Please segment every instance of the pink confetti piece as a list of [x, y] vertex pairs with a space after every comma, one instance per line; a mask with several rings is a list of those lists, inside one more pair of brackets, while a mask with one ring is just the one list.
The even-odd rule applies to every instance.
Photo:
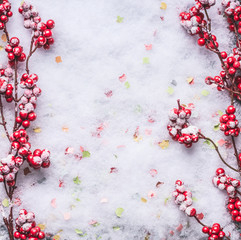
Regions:
[[81, 145], [80, 147], [80, 151], [83, 152], [84, 152], [84, 149]]
[[105, 91], [105, 95], [110, 98], [111, 96], [112, 98], [113, 92], [110, 90], [106, 92]]
[[148, 122], [150, 123], [154, 123], [156, 121], [151, 117], [149, 115]]
[[56, 198], [55, 198], [51, 200], [51, 206], [54, 208], [56, 208]]
[[72, 154], [74, 153], [74, 148], [72, 147], [67, 147], [65, 150], [65, 155]]
[[69, 220], [71, 217], [70, 213], [69, 212], [65, 212], [67, 213], [64, 213], [64, 218], [65, 220]]
[[219, 115], [219, 114], [220, 113], [216, 112], [212, 114], [212, 117], [215, 117]]
[[195, 107], [196, 106], [192, 103], [189, 103], [188, 106], [189, 109], [194, 109]]
[[153, 34], [153, 36], [156, 36], [157, 32], [157, 30], [155, 30]]
[[152, 134], [152, 130], [150, 129], [145, 129], [145, 133], [148, 137], [149, 136]]
[[103, 203], [107, 203], [108, 201], [108, 199], [106, 198], [102, 198], [100, 202]]
[[94, 225], [98, 223], [97, 221], [93, 220], [92, 220], [87, 224], [92, 225]]
[[123, 74], [123, 75], [119, 77], [119, 81], [121, 82], [125, 82], [127, 78], [125, 74]]
[[60, 180], [59, 181], [59, 187], [63, 187], [64, 185], [63, 186], [64, 182]]
[[148, 50], [152, 50], [152, 44], [147, 45], [149, 44], [145, 44], [145, 49]]
[[21, 200], [19, 198], [15, 198], [17, 199], [14, 199], [14, 205], [19, 206], [22, 204]]
[[181, 232], [182, 228], [183, 230], [183, 225], [182, 224], [178, 224], [180, 225], [175, 229], [180, 232]]
[[158, 171], [156, 169], [152, 169], [149, 171], [151, 176], [154, 177], [158, 174]]
[[154, 196], [156, 195], [154, 191], [149, 191], [148, 196], [150, 198], [156, 197]]
[[202, 213], [196, 215], [199, 220], [202, 220], [204, 218], [204, 214]]
[[164, 21], [164, 17], [161, 16], [160, 18], [163, 22]]
[[127, 146], [123, 145], [118, 145], [117, 148], [125, 148]]
[[118, 169], [114, 167], [113, 167], [110, 169], [110, 173], [117, 173], [118, 171]]
[[220, 139], [218, 142], [219, 146], [223, 146], [226, 142], [224, 139]]

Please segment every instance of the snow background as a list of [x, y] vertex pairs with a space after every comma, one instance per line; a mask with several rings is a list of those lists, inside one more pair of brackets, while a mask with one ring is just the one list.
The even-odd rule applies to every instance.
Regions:
[[[195, 112], [191, 122], [199, 126], [204, 134], [217, 141], [225, 137], [219, 132], [213, 131], [213, 126], [218, 123], [218, 116], [211, 117], [216, 111], [225, 109], [229, 105], [227, 96], [204, 84], [204, 78], [209, 75], [214, 76], [220, 72], [218, 58], [204, 48], [197, 47], [196, 37], [190, 37], [180, 26], [178, 16], [194, 0], [165, 0], [168, 9], [161, 10], [161, 0], [88, 0], [72, 0], [68, 2], [61, 0], [41, 0], [32, 3], [38, 8], [43, 21], [53, 18], [57, 24], [54, 32], [56, 43], [50, 51], [41, 50], [34, 54], [30, 62], [30, 71], [39, 75], [39, 87], [44, 91], [38, 102], [37, 113], [38, 117], [29, 130], [32, 149], [45, 147], [51, 150], [52, 167], [38, 171], [31, 170], [30, 174], [19, 177], [16, 195], [23, 202], [20, 207], [35, 212], [37, 222], [46, 225], [46, 231], [57, 235], [62, 240], [93, 239], [112, 240], [127, 239], [144, 239], [149, 231], [152, 240], [177, 239], [203, 239], [200, 225], [193, 219], [188, 219], [169, 198], [174, 188], [175, 179], [182, 179], [197, 200], [193, 206], [206, 217], [202, 221], [210, 225], [217, 221], [223, 226], [226, 233], [231, 232], [232, 240], [239, 239], [238, 233], [224, 205], [226, 195], [214, 187], [211, 181], [217, 167], [224, 167], [218, 158], [216, 152], [201, 142], [188, 149], [171, 140], [166, 129], [169, 109], [176, 106], [176, 100], [180, 97], [182, 104], [195, 103]], [[233, 45], [233, 37], [226, 28], [227, 24], [223, 17], [216, 14], [219, 3], [209, 12], [213, 19], [213, 29], [222, 50], [229, 50]], [[19, 36], [22, 44], [27, 51], [30, 41], [30, 32], [22, 26], [23, 18], [17, 11], [21, 1], [17, 0], [12, 3], [14, 14], [8, 25], [10, 36]], [[80, 146], [91, 154], [89, 158], [79, 159], [71, 155], [65, 155], [65, 148], [73, 147], [76, 154], [81, 154]], [[8, 147], [7, 139], [2, 134], [1, 148], [1, 158], [6, 155]], [[235, 164], [235, 160], [226, 148], [222, 146], [221, 151], [229, 160], [230, 164]], [[170, 139], [170, 146], [164, 150], [157, 143]], [[119, 219], [114, 212], [120, 207], [125, 210]], [[194, 77], [194, 85], [187, 84], [187, 77]], [[133, 136], [139, 126], [139, 139], [135, 141]], [[72, 181], [77, 175], [81, 182], [78, 186]], [[153, 178], [150, 173], [150, 169], [156, 169], [158, 173]], [[127, 79], [124, 83], [118, 80], [124, 73]], [[207, 97], [200, 93], [205, 89], [211, 92]], [[99, 126], [104, 126], [99, 136], [95, 135]], [[33, 127], [41, 127], [41, 133], [34, 133]], [[62, 62], [57, 64], [55, 60], [55, 56], [61, 56]], [[168, 86], [175, 90], [172, 95], [167, 93]], [[82, 230], [84, 236], [77, 235], [75, 229]], [[4, 62], [6, 54], [2, 50], [0, 57]], [[155, 188], [158, 181], [165, 182], [159, 188]], [[117, 23], [117, 16], [123, 17], [123, 22]], [[145, 45], [152, 44], [152, 50], [146, 50]], [[149, 58], [149, 64], [143, 64], [143, 58]], [[117, 169], [117, 173], [109, 173], [112, 167]], [[184, 225], [181, 232], [176, 229], [180, 224]], [[151, 191], [156, 194], [152, 199], [148, 195]], [[108, 91], [112, 91], [112, 97], [105, 96]], [[9, 109], [7, 114], [10, 119], [13, 114]], [[1, 187], [1, 199], [6, 198]], [[96, 221], [98, 226], [90, 225], [91, 221]], [[59, 188], [59, 181], [63, 181], [63, 186]], [[154, 123], [148, 122], [149, 118], [154, 119]], [[125, 82], [129, 82], [130, 88], [126, 87]], [[143, 202], [140, 198], [145, 198], [147, 202]], [[176, 87], [171, 83], [176, 80]], [[238, 176], [227, 170], [234, 177]], [[69, 130], [63, 132], [63, 127]], [[175, 232], [172, 237], [170, 231]]]

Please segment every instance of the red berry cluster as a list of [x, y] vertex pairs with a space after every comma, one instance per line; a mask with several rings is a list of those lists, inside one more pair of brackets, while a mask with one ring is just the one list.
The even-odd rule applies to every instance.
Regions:
[[37, 87], [36, 83], [38, 80], [38, 76], [35, 74], [28, 75], [27, 73], [24, 73], [21, 79], [20, 86], [25, 89], [24, 93], [19, 102], [19, 110], [20, 108], [19, 116], [17, 116], [16, 121], [20, 126], [21, 124], [24, 128], [28, 128], [30, 126], [30, 122], [35, 120], [37, 116], [35, 112], [34, 111], [36, 107], [37, 99], [41, 94], [41, 89]]
[[24, 2], [20, 8], [19, 9], [19, 13], [23, 15], [24, 19], [24, 27], [28, 29], [32, 28], [33, 34], [33, 35], [36, 39], [35, 43], [40, 49], [43, 45], [44, 49], [48, 50], [50, 47], [50, 45], [54, 44], [54, 40], [52, 36], [52, 30], [50, 29], [53, 29], [55, 25], [54, 21], [50, 19], [46, 23], [42, 22], [38, 12], [33, 6], [25, 2]]
[[36, 226], [35, 218], [35, 214], [32, 212], [28, 212], [24, 209], [20, 210], [18, 218], [16, 220], [16, 233], [15, 231], [14, 236], [16, 239], [27, 240], [33, 240], [44, 239], [45, 237], [45, 233], [42, 231], [41, 231], [40, 227]]
[[23, 47], [21, 46], [19, 46], [20, 40], [16, 37], [12, 37], [10, 40], [8, 45], [6, 45], [5, 50], [8, 54], [9, 63], [11, 66], [14, 65], [14, 61], [16, 60], [20, 62], [22, 62], [26, 60], [26, 56], [24, 52], [23, 51]]
[[12, 142], [11, 146], [13, 151], [17, 154], [15, 155], [20, 155], [22, 157], [26, 157], [31, 153], [30, 148], [31, 148], [31, 144], [28, 142], [29, 138], [25, 129], [21, 129], [16, 131], [10, 136], [10, 138]]
[[[180, 16], [181, 21], [181, 25], [186, 29], [189, 34], [193, 35], [197, 34], [202, 33], [203, 29], [202, 28], [207, 25], [207, 23], [204, 19], [204, 14], [200, 11], [203, 10], [205, 6], [205, 8], [209, 8], [211, 6], [215, 4], [215, 0], [196, 0], [196, 1], [195, 5], [190, 8], [188, 12], [181, 12], [179, 16]], [[204, 43], [203, 45], [205, 45], [205, 40]]]
[[199, 138], [198, 134], [199, 130], [198, 128], [194, 126], [189, 124], [188, 119], [190, 118], [191, 114], [191, 110], [186, 108], [182, 106], [181, 107], [178, 101], [179, 107], [180, 108], [173, 108], [169, 113], [169, 118], [170, 122], [167, 126], [169, 133], [172, 137], [173, 140], [177, 141], [182, 144], [183, 144], [188, 148], [192, 147], [192, 143], [193, 143], [197, 142]]
[[8, 0], [4, 0], [0, 5], [0, 30], [3, 30], [5, 27], [5, 25], [8, 21], [10, 17], [12, 17], [13, 14], [11, 10], [11, 5]]
[[6, 80], [2, 78], [0, 78], [0, 94], [4, 95], [7, 102], [12, 102], [13, 100], [13, 88], [12, 84], [8, 84]]
[[214, 223], [212, 227], [209, 227], [205, 226], [202, 228], [202, 232], [209, 235], [208, 240], [223, 240], [225, 236], [225, 234], [222, 230], [222, 229], [218, 223]]
[[40, 150], [41, 149], [36, 149], [34, 152], [28, 155], [27, 160], [30, 166], [34, 168], [34, 169], [38, 169], [42, 167], [43, 168], [48, 168], [50, 165], [50, 151], [46, 149]]
[[177, 180], [175, 184], [175, 186], [176, 190], [172, 194], [175, 199], [175, 203], [178, 205], [180, 205], [179, 209], [182, 211], [184, 211], [188, 216], [192, 217], [196, 215], [196, 209], [192, 207], [192, 202], [193, 204], [192, 197], [192, 193], [189, 191], [185, 190], [184, 184], [181, 180]]
[[17, 172], [18, 172], [20, 167], [23, 163], [23, 158], [19, 157], [20, 156], [16, 157], [14, 155], [10, 154], [5, 158], [1, 159], [0, 174], [0, 182], [2, 182], [5, 180], [9, 186], [14, 186], [15, 184], [15, 176]]
[[240, 187], [240, 181], [236, 179], [232, 178], [225, 174], [225, 170], [222, 168], [218, 168], [216, 171], [216, 175], [213, 179], [213, 183], [218, 189], [222, 190], [226, 190], [229, 197], [233, 198], [236, 196], [237, 192], [236, 190]]
[[232, 217], [232, 220], [237, 222], [240, 223], [241, 221], [241, 202], [239, 197], [234, 197], [236, 198], [229, 198], [229, 199], [228, 203], [227, 208]]
[[232, 136], [236, 137], [238, 136], [240, 132], [240, 128], [238, 126], [239, 123], [237, 119], [236, 118], [235, 114], [234, 114], [236, 110], [234, 106], [233, 105], [229, 105], [226, 110], [226, 114], [223, 114], [220, 118], [220, 130], [224, 131], [225, 136]]

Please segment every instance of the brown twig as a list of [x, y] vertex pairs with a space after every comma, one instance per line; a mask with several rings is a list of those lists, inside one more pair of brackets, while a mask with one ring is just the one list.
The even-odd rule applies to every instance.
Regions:
[[10, 141], [10, 136], [7, 129], [6, 124], [6, 123], [3, 111], [2, 97], [0, 94], [0, 110], [2, 121], [1, 125], [3, 125], [6, 135], [9, 141]]
[[238, 153], [235, 141], [234, 137], [233, 136], [231, 137], [234, 150], [234, 154], [237, 160], [237, 164], [240, 170], [240, 163], [238, 155]]
[[[17, 66], [17, 60], [15, 60], [15, 79], [14, 83], [15, 95], [15, 99], [18, 99], [18, 81]], [[17, 127], [17, 123], [16, 119], [18, 114], [18, 102], [15, 101], [15, 119], [14, 123], [13, 132], [15, 132]]]
[[6, 36], [7, 40], [8, 44], [10, 39], [9, 36], [6, 25], [5, 23], [4, 29], [5, 30], [3, 30]]
[[223, 163], [231, 169], [237, 172], [241, 172], [239, 170], [234, 168], [227, 163], [222, 156], [219, 150], [217, 145], [215, 144], [213, 140], [209, 138], [204, 136], [203, 134], [199, 133], [200, 138], [201, 138], [208, 141], [212, 143], [215, 149], [219, 156], [219, 157]]
[[208, 226], [206, 225], [199, 220], [196, 214], [194, 217], [199, 224], [203, 226]]
[[34, 36], [33, 36], [31, 41], [29, 54], [26, 60], [26, 71], [28, 75], [29, 73], [29, 61], [32, 55], [38, 48], [38, 44], [37, 43], [35, 47], [33, 50], [34, 40]]

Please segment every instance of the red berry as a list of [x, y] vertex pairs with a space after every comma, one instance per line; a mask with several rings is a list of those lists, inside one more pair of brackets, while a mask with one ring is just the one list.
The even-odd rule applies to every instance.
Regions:
[[33, 153], [34, 156], [39, 156], [40, 158], [42, 151], [40, 149], [36, 149]]
[[240, 66], [240, 65], [239, 61], [235, 61], [233, 64], [234, 69], [235, 68], [239, 68]]
[[39, 240], [40, 239], [44, 239], [45, 237], [45, 233], [41, 231], [40, 231], [38, 235]]
[[198, 38], [198, 45], [200, 46], [204, 46], [205, 44], [205, 39], [204, 38], [200, 38], [199, 40]]
[[8, 17], [6, 15], [2, 15], [0, 18], [1, 22], [6, 23], [8, 22]]
[[54, 39], [52, 38], [48, 38], [47, 41], [48, 44], [50, 45], [54, 44]]
[[15, 59], [15, 54], [14, 56], [13, 52], [9, 52], [8, 54], [8, 58], [11, 62], [12, 61]]
[[206, 226], [205, 225], [202, 229], [202, 232], [207, 234], [208, 232], [209, 234], [209, 228]]
[[20, 42], [18, 38], [16, 37], [12, 37], [10, 40], [10, 45], [13, 47], [17, 47], [18, 46]]
[[236, 73], [236, 69], [234, 67], [230, 67], [229, 70], [228, 70], [230, 75], [234, 75]]
[[22, 52], [22, 47], [18, 46], [14, 48], [13, 51], [14, 55], [16, 56], [20, 56]]
[[22, 126], [25, 128], [28, 128], [30, 125], [30, 121], [28, 120], [26, 120], [22, 122]]
[[222, 52], [221, 53], [221, 57], [224, 59], [228, 58], [227, 57], [227, 53], [224, 51]]
[[5, 50], [5, 51], [9, 53], [10, 51], [11, 53], [13, 49], [10, 45], [6, 45]]
[[20, 237], [20, 233], [19, 232], [15, 232], [14, 235], [15, 238], [19, 239]]
[[41, 46], [45, 45], [46, 42], [46, 38], [42, 36], [39, 36], [37, 40], [38, 44]]
[[25, 53], [22, 52], [20, 56], [18, 57], [18, 61], [23, 62], [26, 60], [26, 56]]
[[32, 112], [28, 114], [28, 120], [30, 121], [34, 121], [35, 120], [37, 116], [35, 112]]
[[19, 115], [23, 121], [25, 119], [28, 117], [28, 113], [27, 112], [23, 110], [24, 111], [20, 111]]
[[52, 31], [49, 29], [47, 29], [43, 31], [43, 36], [47, 38], [51, 37], [52, 35]]
[[0, 23], [0, 30], [3, 30], [5, 26], [5, 24], [1, 22]]
[[55, 22], [54, 21], [50, 19], [50, 21], [49, 19], [46, 23], [46, 26], [50, 29], [54, 28], [55, 26]]
[[236, 110], [234, 106], [232, 105], [231, 105], [227, 107], [226, 113], [229, 114], [234, 114]]

